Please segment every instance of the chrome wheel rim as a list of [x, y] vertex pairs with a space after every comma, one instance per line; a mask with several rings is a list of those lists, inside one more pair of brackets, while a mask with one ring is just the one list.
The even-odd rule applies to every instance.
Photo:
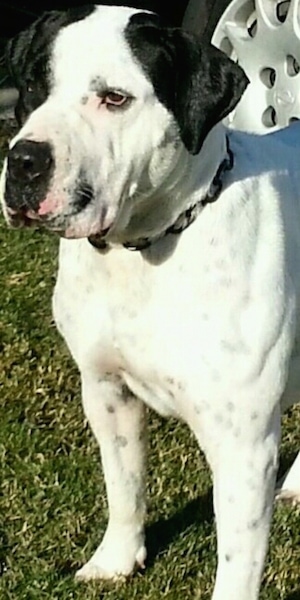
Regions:
[[229, 123], [232, 127], [264, 133], [283, 127], [300, 118], [300, 0], [233, 0], [224, 12], [218, 23], [212, 38], [212, 43], [225, 52], [243, 67], [251, 82], [236, 109], [229, 117]]

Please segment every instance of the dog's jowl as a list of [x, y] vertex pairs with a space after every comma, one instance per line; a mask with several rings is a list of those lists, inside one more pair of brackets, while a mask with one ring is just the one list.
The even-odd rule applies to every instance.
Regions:
[[[165, 27], [154, 13], [118, 6], [89, 7], [64, 13], [50, 12], [11, 42], [7, 51], [8, 62], [20, 94], [16, 112], [21, 129], [11, 143], [1, 178], [1, 193], [4, 213], [10, 226], [43, 226], [61, 235], [59, 271], [53, 301], [55, 320], [81, 372], [83, 407], [100, 447], [109, 503], [109, 522], [104, 538], [88, 563], [76, 574], [80, 579], [111, 578], [127, 575], [146, 560], [144, 532], [145, 506], [145, 406], [150, 406], [163, 415], [179, 416], [193, 430], [212, 468], [218, 543], [218, 565], [213, 600], [257, 600], [266, 551], [274, 496], [280, 434], [280, 411], [298, 400], [300, 388], [299, 325], [300, 295], [300, 130], [297, 126], [262, 137], [228, 130], [220, 121], [235, 108], [249, 82], [241, 68], [220, 52], [180, 30]], [[298, 457], [278, 493], [296, 500], [300, 499], [300, 465]]]

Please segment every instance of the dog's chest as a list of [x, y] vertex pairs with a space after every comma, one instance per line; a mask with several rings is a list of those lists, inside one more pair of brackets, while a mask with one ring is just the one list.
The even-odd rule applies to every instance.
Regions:
[[89, 269], [82, 269], [78, 261], [69, 255], [67, 261], [61, 255], [60, 270], [54, 296], [54, 314], [58, 327], [65, 339], [81, 371], [85, 373], [91, 373], [100, 378], [112, 374], [118, 374], [132, 391], [154, 409], [165, 415], [178, 414], [179, 410], [176, 405], [184, 395], [185, 368], [182, 349], [186, 348], [186, 355], [194, 353], [193, 346], [194, 342], [191, 327], [191, 313], [188, 298], [184, 291], [175, 288], [170, 277], [163, 286], [153, 281], [150, 275], [128, 267], [124, 263], [116, 264], [112, 271]]
[[[199, 405], [227, 392], [228, 387], [237, 385], [237, 380], [249, 379], [249, 373], [260, 372], [265, 359], [264, 340], [260, 341], [248, 319], [259, 323], [261, 306], [256, 315], [256, 306], [249, 299], [249, 276], [241, 277], [237, 286], [235, 269], [227, 267], [226, 260], [214, 261], [214, 269], [204, 264], [202, 269], [196, 261], [194, 270], [190, 261], [173, 261], [152, 269], [142, 259], [123, 251], [111, 253], [117, 258], [109, 260], [109, 268], [105, 267], [106, 259], [84, 250], [81, 243], [77, 243], [75, 252], [61, 250], [59, 275], [54, 297], [54, 313], [56, 321], [82, 373], [100, 378], [112, 374], [118, 374], [135, 394], [160, 413], [186, 416], [184, 412], [194, 398]], [[252, 346], [255, 340], [256, 352]]]

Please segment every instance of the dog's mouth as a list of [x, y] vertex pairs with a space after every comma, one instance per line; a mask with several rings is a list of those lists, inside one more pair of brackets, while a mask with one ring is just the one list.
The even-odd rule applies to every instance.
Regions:
[[101, 246], [103, 241], [113, 228], [116, 217], [115, 211], [101, 201], [101, 194], [96, 194], [94, 189], [83, 176], [79, 176], [72, 190], [63, 189], [61, 193], [53, 187], [47, 190], [45, 194], [40, 194], [38, 190], [16, 187], [12, 181], [7, 182], [5, 193], [4, 212], [8, 225], [13, 228], [34, 228], [45, 229], [67, 239], [89, 238], [93, 241], [95, 246]]
[[88, 184], [84, 178], [80, 175], [77, 180], [73, 190], [63, 190], [63, 192], [59, 192], [52, 188], [44, 185], [42, 180], [37, 178], [29, 184], [25, 182], [23, 186], [19, 181], [14, 179], [10, 176], [6, 176], [5, 188], [4, 195], [5, 199], [4, 204], [8, 222], [11, 226], [16, 227], [24, 226], [29, 227], [36, 225], [44, 224], [50, 227], [56, 221], [65, 221], [85, 211], [86, 208], [93, 203], [95, 199], [93, 188]]
[[21, 207], [17, 209], [13, 209], [6, 207], [5, 213], [7, 222], [10, 227], [15, 229], [20, 228], [42, 228], [50, 230], [58, 233], [63, 235], [63, 224], [60, 224], [56, 218], [52, 219], [49, 215], [44, 216], [40, 216], [34, 211], [25, 207]]
[[100, 217], [92, 223], [81, 223], [80, 215], [84, 212], [84, 208], [74, 204], [71, 211], [66, 214], [62, 213], [57, 215], [45, 214], [40, 214], [32, 209], [24, 206], [14, 209], [8, 206], [5, 207], [5, 215], [7, 223], [10, 227], [15, 229], [26, 228], [45, 229], [58, 235], [63, 238], [72, 239], [88, 238], [96, 247], [100, 247], [105, 243], [105, 239], [112, 227], [112, 223], [107, 226]]

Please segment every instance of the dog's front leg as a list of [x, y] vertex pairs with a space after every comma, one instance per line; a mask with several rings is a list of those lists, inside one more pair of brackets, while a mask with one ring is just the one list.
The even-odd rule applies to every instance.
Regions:
[[102, 542], [88, 563], [76, 573], [79, 579], [115, 578], [129, 575], [137, 565], [143, 566], [146, 555], [144, 543], [145, 492], [145, 406], [131, 394], [129, 390], [117, 380], [100, 381], [90, 377], [83, 377], [82, 388], [84, 410], [96, 438], [100, 446], [108, 498], [109, 516], [108, 526]]
[[[257, 600], [266, 552], [271, 518], [277, 467], [277, 460], [280, 432], [280, 420], [279, 411], [275, 410], [273, 414], [256, 428], [251, 423], [245, 424], [245, 419], [240, 419], [244, 426], [233, 431], [225, 431], [216, 451], [216, 459], [213, 463], [214, 489], [214, 502], [217, 524], [218, 550], [218, 567], [213, 600]], [[256, 418], [256, 412], [251, 416]]]

